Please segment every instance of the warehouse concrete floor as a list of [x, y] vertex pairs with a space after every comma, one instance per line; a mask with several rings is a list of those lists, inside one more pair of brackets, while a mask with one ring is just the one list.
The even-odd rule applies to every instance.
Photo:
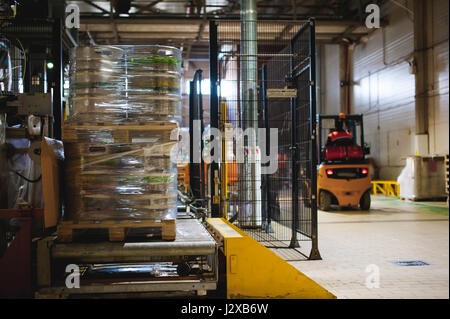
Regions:
[[[407, 202], [392, 198], [373, 196], [371, 212], [361, 211], [337, 211], [327, 212], [319, 211], [319, 247], [322, 259], [318, 261], [290, 261], [291, 264], [340, 298], [449, 298], [449, 210], [445, 203]], [[407, 261], [421, 261], [428, 264], [420, 266], [407, 266], [394, 263]]]

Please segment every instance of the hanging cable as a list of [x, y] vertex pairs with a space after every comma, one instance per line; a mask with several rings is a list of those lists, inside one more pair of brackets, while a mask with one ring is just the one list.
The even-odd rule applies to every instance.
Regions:
[[403, 5], [400, 3], [394, 0], [390, 0], [392, 3], [403, 9], [409, 13], [412, 17], [411, 19], [413, 20], [414, 18], [414, 12], [410, 9], [404, 5]]
[[22, 81], [24, 81], [26, 70], [26, 64], [27, 58], [25, 50], [21, 42], [17, 37], [16, 39], [20, 46], [24, 55], [24, 68], [22, 76]]
[[23, 179], [30, 183], [35, 183], [41, 180], [42, 176], [41, 174], [37, 179], [32, 180], [27, 178], [19, 173], [20, 172], [14, 171], [13, 171], [14, 173]]

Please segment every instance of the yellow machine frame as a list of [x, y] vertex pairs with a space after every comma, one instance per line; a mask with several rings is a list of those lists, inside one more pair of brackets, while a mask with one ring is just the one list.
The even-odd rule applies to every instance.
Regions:
[[226, 150], [225, 127], [227, 120], [227, 107], [226, 102], [221, 102], [221, 128], [223, 136], [222, 137], [222, 164], [221, 162], [222, 167], [221, 172], [222, 174], [221, 179], [222, 201], [222, 216], [228, 220], [227, 214], [228, 202], [228, 183], [227, 176], [228, 172], [227, 171]]
[[289, 299], [334, 299], [337, 297], [331, 293], [278, 256], [270, 250], [262, 245], [238, 228], [222, 218], [210, 218], [206, 220], [207, 228], [219, 244], [219, 250], [224, 254], [226, 261], [226, 295], [228, 299], [245, 298], [266, 298]]
[[207, 230], [215, 237], [220, 253], [224, 255], [226, 271], [224, 275], [226, 283], [226, 295], [227, 299], [247, 298], [307, 299], [335, 299], [336, 297], [314, 281], [258, 242], [227, 220], [228, 192], [228, 167], [226, 155], [227, 117], [227, 103], [222, 101], [221, 106], [222, 152], [221, 175], [220, 183], [222, 191], [221, 206], [222, 218], [207, 218], [206, 223]]

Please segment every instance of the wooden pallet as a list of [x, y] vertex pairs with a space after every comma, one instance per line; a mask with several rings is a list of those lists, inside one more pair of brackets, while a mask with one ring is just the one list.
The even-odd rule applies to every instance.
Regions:
[[57, 227], [57, 236], [59, 241], [64, 242], [72, 242], [73, 240], [74, 230], [101, 229], [108, 229], [109, 241], [123, 241], [126, 239], [127, 233], [131, 228], [140, 228], [155, 227], [161, 229], [162, 240], [175, 240], [176, 236], [176, 224], [175, 219], [167, 219], [165, 220], [148, 220], [132, 221], [128, 220], [124, 221], [80, 221], [76, 222], [72, 221], [61, 221]]
[[[148, 214], [148, 218], [152, 218], [151, 211], [159, 213], [154, 218], [159, 218], [160, 214], [164, 214], [165, 210], [176, 207], [177, 199], [175, 194], [112, 194], [114, 195], [94, 193], [95, 194], [83, 194], [75, 197], [73, 204], [82, 211], [93, 211], [95, 214], [102, 210], [106, 211], [112, 207], [118, 210], [125, 208], [132, 202], [132, 208], [142, 210], [142, 214]], [[126, 200], [129, 204], [121, 204], [121, 200]]]
[[167, 142], [173, 140], [178, 140], [178, 132], [173, 130], [178, 130], [178, 125], [172, 122], [160, 121], [162, 122], [142, 123], [134, 123], [134, 122], [118, 124], [108, 123], [99, 123], [89, 124], [81, 122], [72, 123], [63, 125], [62, 138], [64, 142], [89, 142], [92, 135], [103, 133], [107, 133], [111, 137], [110, 139], [106, 138], [108, 143], [131, 143], [136, 141], [134, 140], [141, 140], [159, 138], [163, 142]]
[[126, 156], [132, 156], [142, 158], [146, 158], [150, 160], [154, 158], [163, 159], [170, 159], [172, 149], [176, 144], [176, 140], [164, 143], [149, 143], [144, 146], [133, 144], [116, 144], [94, 143], [72, 143], [66, 142], [64, 145], [65, 152], [71, 160], [83, 157], [90, 159], [97, 160], [93, 157], [98, 157], [99, 160], [104, 161], [110, 160]]

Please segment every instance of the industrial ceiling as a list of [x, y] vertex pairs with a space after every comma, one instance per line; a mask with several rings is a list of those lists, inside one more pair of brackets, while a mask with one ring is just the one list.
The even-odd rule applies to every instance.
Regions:
[[[184, 59], [201, 60], [207, 59], [208, 55], [209, 25], [207, 20], [216, 19], [236, 19], [238, 27], [240, 5], [238, 0], [176, 0], [152, 1], [136, 0], [132, 1], [116, 0], [109, 1], [105, 0], [66, 1], [67, 4], [75, 4], [80, 8], [81, 20], [79, 38], [80, 44], [166, 44], [183, 48]], [[369, 33], [363, 22], [362, 1], [330, 0], [276, 0], [274, 1], [257, 1], [258, 19], [271, 20], [305, 20], [309, 17], [315, 17], [317, 21], [316, 34], [316, 40], [320, 43], [338, 43], [344, 40], [348, 42], [356, 41]], [[274, 39], [280, 35], [274, 31]]]

